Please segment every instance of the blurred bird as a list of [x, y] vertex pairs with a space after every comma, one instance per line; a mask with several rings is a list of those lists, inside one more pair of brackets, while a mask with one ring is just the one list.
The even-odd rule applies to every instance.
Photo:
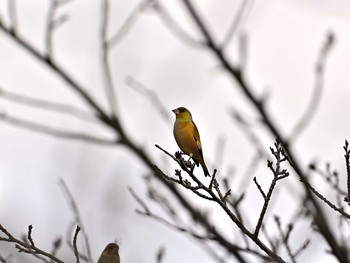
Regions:
[[204, 161], [200, 139], [200, 135], [196, 126], [192, 119], [192, 115], [191, 115], [190, 111], [183, 107], [179, 107], [171, 111], [175, 112], [176, 118], [173, 131], [175, 139], [180, 149], [186, 154], [190, 156], [198, 167], [199, 163], [202, 166], [205, 176], [210, 176], [209, 172]]
[[120, 263], [119, 251], [119, 247], [118, 245], [114, 243], [111, 243], [107, 245], [103, 251], [98, 261], [98, 263]]

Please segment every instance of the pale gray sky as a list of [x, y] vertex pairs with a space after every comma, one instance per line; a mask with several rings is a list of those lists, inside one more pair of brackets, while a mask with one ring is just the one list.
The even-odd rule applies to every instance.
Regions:
[[[155, 262], [155, 254], [161, 245], [166, 246], [166, 262], [215, 262], [189, 238], [135, 213], [138, 206], [126, 188], [132, 186], [141, 196], [145, 195], [142, 177], [147, 172], [140, 162], [124, 148], [113, 148], [57, 139], [17, 128], [0, 122], [0, 222], [16, 235], [22, 234], [30, 223], [34, 226], [34, 237], [37, 244], [49, 249], [51, 240], [65, 233], [73, 216], [58, 184], [58, 179], [63, 178], [71, 190], [79, 206], [96, 259], [107, 243], [117, 238], [123, 262]], [[328, 160], [343, 173], [344, 169], [342, 146], [345, 139], [349, 139], [348, 113], [350, 109], [349, 99], [350, 37], [350, 5], [348, 1], [255, 1], [251, 11], [238, 30], [248, 35], [247, 79], [258, 95], [269, 94], [268, 110], [287, 136], [305, 110], [313, 90], [315, 77], [314, 70], [317, 56], [329, 30], [335, 33], [336, 43], [327, 60], [325, 83], [320, 107], [310, 125], [298, 139], [295, 148], [303, 165], [317, 159], [322, 164]], [[164, 157], [153, 145], [158, 144], [172, 152], [177, 150], [170, 124], [163, 120], [150, 101], [126, 85], [125, 80], [129, 75], [156, 92], [171, 116], [171, 108], [184, 105], [191, 110], [200, 132], [205, 155], [211, 168], [218, 139], [223, 136], [226, 140], [222, 173], [234, 167], [237, 174], [237, 185], [231, 186], [234, 191], [243, 191], [238, 187], [247, 181], [247, 198], [243, 206], [256, 208], [256, 213], [252, 212], [252, 222], [257, 216], [263, 201], [251, 179], [242, 178], [254, 150], [228, 114], [233, 107], [251, 115], [251, 108], [242, 94], [220, 68], [211, 54], [183, 43], [168, 30], [154, 12], [149, 11], [141, 15], [130, 32], [111, 51], [112, 73], [123, 123], [130, 134], [154, 158], [155, 162], [169, 171], [164, 162]], [[99, 35], [100, 3], [92, 0], [75, 0], [58, 11], [57, 16], [67, 14], [70, 19], [55, 32], [53, 45], [54, 57], [83, 85], [107, 107], [100, 67]], [[77, 105], [83, 109], [87, 106], [56, 75], [35, 60], [0, 31], [0, 88], [33, 96]], [[17, 1], [19, 32], [31, 43], [44, 51], [44, 30], [48, 1]], [[0, 98], [0, 111], [39, 121], [58, 127], [94, 132], [108, 136], [110, 131], [73, 119], [13, 105]], [[196, 3], [218, 38], [222, 39], [237, 9], [237, 3], [207, 0]], [[109, 36], [113, 35], [139, 1], [113, 1]], [[311, 248], [300, 257], [300, 262], [336, 262], [324, 252], [324, 242], [313, 235]], [[201, 39], [178, 1], [166, 1], [166, 6], [184, 29], [196, 39]], [[272, 214], [276, 213], [288, 216], [293, 200], [284, 189], [275, 201]], [[232, 41], [226, 52], [236, 64], [239, 58], [236, 38]], [[264, 162], [255, 174], [266, 188], [269, 180]], [[295, 230], [295, 241], [312, 234], [306, 225]], [[222, 220], [224, 229], [232, 227], [220, 211], [213, 207], [213, 217]], [[6, 1], [0, 0], [0, 16], [7, 24], [8, 20]], [[292, 178], [284, 185], [292, 185], [297, 192], [296, 180]], [[274, 142], [269, 138], [264, 140], [267, 148]]]

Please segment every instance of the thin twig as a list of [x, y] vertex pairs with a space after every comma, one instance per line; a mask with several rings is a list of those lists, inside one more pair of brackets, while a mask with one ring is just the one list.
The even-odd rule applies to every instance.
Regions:
[[41, 62], [54, 72], [67, 83], [69, 87], [73, 90], [89, 105], [90, 105], [93, 110], [97, 112], [99, 119], [109, 126], [116, 125], [116, 123], [113, 123], [108, 117], [108, 116], [101, 107], [87, 91], [86, 89], [81, 86], [78, 82], [59, 65], [51, 59], [48, 59], [47, 55], [42, 55], [40, 51], [35, 47], [29, 43], [23, 38], [17, 34], [15, 34], [2, 23], [0, 23], [0, 30], [6, 35], [12, 39], [16, 41], [17, 44], [23, 48]]
[[173, 34], [181, 41], [191, 46], [196, 48], [200, 48], [205, 46], [205, 43], [202, 41], [194, 39], [194, 38], [180, 27], [160, 1], [156, 0], [152, 0], [154, 3], [154, 8], [156, 12], [157, 12], [164, 23]]
[[40, 255], [46, 257], [50, 259], [54, 262], [60, 263], [64, 263], [64, 262], [53, 255], [40, 249], [37, 247], [27, 242], [23, 241], [20, 240], [16, 238], [0, 224], [0, 231], [5, 234], [6, 237], [4, 237], [0, 236], [0, 241], [2, 241], [16, 244], [16, 248], [23, 252], [42, 258]]
[[74, 235], [73, 240], [74, 253], [76, 258], [76, 262], [78, 263], [80, 262], [79, 258], [79, 254], [77, 244], [77, 240], [78, 234], [81, 229], [79, 226], [80, 225], [77, 225], [76, 230]]
[[271, 183], [267, 194], [265, 194], [261, 187], [257, 182], [256, 179], [254, 181], [256, 184], [260, 192], [264, 199], [264, 204], [259, 217], [258, 222], [255, 229], [254, 234], [257, 237], [259, 234], [260, 229], [262, 225], [267, 209], [271, 199], [272, 194], [275, 188], [277, 181], [289, 176], [289, 174], [286, 169], [281, 169], [281, 163], [287, 160], [284, 154], [284, 151], [281, 146], [279, 141], [277, 140], [276, 139], [275, 146], [275, 150], [271, 148], [271, 150], [276, 160], [276, 168], [273, 167], [273, 163], [272, 161], [268, 161], [268, 166], [272, 172], [273, 174], [273, 179]]
[[124, 37], [129, 31], [139, 17], [142, 12], [148, 7], [149, 7], [149, 2], [154, 1], [152, 0], [142, 0], [131, 13], [116, 33], [111, 37], [109, 41], [107, 41], [108, 48], [112, 48], [113, 47], [124, 38]]
[[125, 79], [126, 86], [127, 85], [139, 93], [147, 97], [151, 103], [153, 107], [155, 107], [158, 111], [164, 120], [169, 124], [170, 124], [170, 117], [168, 113], [169, 111], [164, 105], [155, 92], [151, 89], [150, 89], [140, 82], [133, 77], [128, 75]]
[[281, 223], [279, 218], [280, 217], [276, 216], [274, 218], [277, 225], [278, 230], [280, 235], [282, 239], [282, 243], [283, 243], [291, 260], [291, 262], [296, 263], [296, 261], [291, 249], [289, 245], [289, 238], [292, 228], [290, 224], [287, 231], [287, 233], [284, 233], [284, 231], [282, 229]]
[[320, 193], [308, 182], [304, 182], [306, 186], [310, 189], [312, 193], [329, 206], [329, 207], [338, 212], [345, 217], [349, 219], [350, 219], [350, 214], [346, 213], [343, 209], [344, 208], [339, 208], [335, 205], [332, 203], [325, 197]]
[[299, 121], [295, 126], [291, 133], [289, 138], [289, 142], [294, 142], [296, 139], [302, 132], [311, 122], [312, 118], [314, 117], [320, 103], [322, 95], [322, 92], [324, 88], [324, 80], [326, 61], [330, 53], [331, 49], [334, 45], [334, 35], [331, 31], [326, 35], [326, 39], [319, 53], [317, 62], [315, 70], [315, 82], [314, 87], [313, 94], [307, 108], [305, 112]]
[[6, 260], [3, 256], [0, 255], [0, 262], [3, 263], [10, 263], [10, 260], [9, 262], [7, 258]]
[[101, 0], [101, 16], [100, 37], [101, 45], [102, 63], [102, 67], [104, 78], [104, 85], [106, 93], [107, 100], [109, 101], [110, 109], [112, 118], [115, 119], [116, 111], [116, 96], [111, 71], [109, 58], [109, 54], [110, 48], [108, 44], [108, 36], [109, 14], [110, 9], [109, 6], [109, 0]]
[[[72, 234], [76, 228], [77, 224], [75, 220], [74, 221], [70, 223], [71, 224], [67, 227], [66, 236], [66, 243], [73, 252], [74, 252], [74, 246], [72, 240]], [[80, 260], [84, 260], [86, 262], [90, 262], [90, 261], [87, 255], [84, 254], [79, 251], [78, 250]]]
[[67, 104], [55, 102], [43, 99], [36, 98], [25, 95], [20, 94], [0, 88], [0, 98], [2, 98], [12, 102], [31, 107], [54, 112], [59, 113], [65, 114], [76, 117], [82, 120], [89, 121], [96, 121], [98, 117], [93, 115], [74, 106]]
[[37, 132], [49, 135], [60, 138], [69, 139], [87, 142], [102, 145], [113, 146], [119, 143], [117, 140], [109, 140], [102, 138], [95, 137], [91, 135], [86, 134], [77, 132], [66, 131], [59, 129], [54, 128], [46, 125], [30, 121], [9, 115], [5, 113], [0, 113], [0, 120], [11, 124], [18, 127]]
[[32, 235], [32, 231], [33, 227], [34, 226], [30, 225], [28, 227], [28, 232], [27, 237], [29, 241], [32, 246], [35, 246], [34, 242], [31, 235]]
[[[132, 195], [139, 204], [142, 207], [143, 211], [137, 210], [136, 211], [140, 214], [151, 218], [163, 224], [172, 229], [182, 232], [184, 232], [188, 234], [196, 239], [201, 241], [206, 240], [212, 240], [216, 239], [216, 238], [215, 234], [213, 237], [210, 230], [210, 235], [204, 235], [197, 233], [196, 233], [191, 229], [187, 227], [179, 226], [178, 224], [176, 225], [161, 217], [153, 213], [150, 209], [140, 197], [130, 188], [129, 189], [129, 190]], [[268, 257], [255, 250], [251, 249], [248, 247], [240, 247], [234, 244], [230, 244], [232, 250], [233, 249], [250, 254], [255, 255], [265, 260], [270, 260], [272, 259]], [[218, 260], [220, 261], [217, 262], [227, 262], [225, 261], [220, 258], [215, 254], [211, 254], [215, 252], [210, 252], [210, 254]], [[207, 247], [205, 251], [209, 252], [210, 247]], [[202, 242], [201, 242], [201, 244], [207, 244]], [[246, 262], [241, 260], [240, 260], [240, 262]]]
[[50, 1], [47, 17], [46, 28], [45, 37], [46, 55], [48, 59], [52, 60], [52, 45], [53, 35], [54, 25], [53, 27], [55, 16], [56, 10], [58, 5], [58, 1], [56, 0], [50, 0], [49, 3]]
[[[87, 254], [88, 262], [93, 263], [92, 258], [90, 244], [88, 238], [87, 232], [86, 231], [84, 226], [83, 228], [83, 223], [80, 215], [78, 207], [69, 189], [62, 178], [59, 181], [59, 185], [60, 185], [63, 191], [69, 202], [69, 204], [72, 210], [75, 217], [75, 221], [77, 224], [76, 235], [81, 230], [82, 232], [85, 245]], [[77, 252], [75, 248], [74, 247], [74, 252]]]
[[61, 237], [57, 238], [53, 243], [53, 246], [51, 252], [52, 255], [56, 256], [57, 252], [61, 246], [62, 244], [62, 238]]
[[344, 156], [346, 165], [347, 179], [347, 197], [345, 199], [348, 203], [350, 206], [350, 153], [349, 144], [347, 140], [345, 140], [345, 146], [343, 148], [345, 152]]
[[[214, 178], [208, 187], [203, 184], [195, 175], [193, 175], [192, 171], [188, 169], [186, 165], [184, 165], [182, 161], [177, 158], [173, 156], [168, 152], [160, 147], [160, 146], [156, 145], [156, 147], [162, 151], [170, 157], [179, 164], [182, 169], [193, 179], [198, 189], [203, 191], [210, 196], [207, 198], [207, 195], [201, 196], [197, 190], [193, 191], [199, 196], [207, 199], [212, 201], [220, 205], [220, 206], [234, 223], [239, 227], [242, 232], [246, 235], [257, 245], [270, 257], [277, 262], [285, 262], [280, 256], [276, 254], [267, 247], [255, 234], [250, 232], [234, 214], [229, 208], [226, 203], [226, 202], [223, 198], [221, 193], [218, 189], [217, 181]], [[192, 190], [187, 184], [182, 181], [178, 179], [172, 178], [172, 181], [184, 187]], [[165, 174], [159, 169], [158, 173], [165, 178], [171, 178]], [[284, 174], [278, 173], [278, 180], [284, 178]], [[218, 196], [214, 193], [213, 188], [218, 192]]]
[[347, 196], [347, 192], [341, 189], [339, 184], [336, 182], [340, 180], [339, 179], [335, 180], [334, 179], [336, 177], [336, 172], [331, 172], [330, 170], [330, 166], [328, 163], [326, 166], [326, 171], [323, 171], [316, 166], [316, 164], [310, 164], [309, 167], [310, 170], [318, 174], [324, 179], [327, 184], [339, 194], [343, 196]]
[[8, 11], [10, 19], [11, 29], [15, 34], [17, 33], [18, 29], [18, 19], [17, 15], [16, 0], [8, 0]]
[[244, 14], [248, 14], [249, 11], [253, 5], [254, 0], [241, 0], [241, 2], [236, 15], [235, 14], [233, 22], [231, 25], [220, 46], [223, 48], [227, 47], [229, 43], [237, 31], [238, 28], [241, 23], [242, 23]]

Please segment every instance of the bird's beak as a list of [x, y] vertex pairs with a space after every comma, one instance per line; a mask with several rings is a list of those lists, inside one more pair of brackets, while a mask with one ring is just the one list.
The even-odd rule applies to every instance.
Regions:
[[181, 112], [177, 109], [173, 109], [172, 111], [177, 115]]

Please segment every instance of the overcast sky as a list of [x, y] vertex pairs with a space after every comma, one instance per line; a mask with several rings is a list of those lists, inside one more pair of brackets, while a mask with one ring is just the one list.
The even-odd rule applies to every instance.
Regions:
[[[145, 196], [143, 176], [148, 172], [128, 150], [59, 139], [22, 129], [0, 122], [0, 223], [17, 236], [24, 233], [29, 223], [33, 225], [36, 244], [50, 250], [51, 241], [65, 233], [74, 216], [58, 183], [61, 177], [71, 190], [80, 209], [96, 259], [106, 244], [116, 239], [121, 248], [122, 262], [155, 262], [155, 255], [161, 245], [166, 247], [166, 262], [214, 262], [192, 239], [135, 213], [138, 206], [126, 188], [133, 187], [141, 196]], [[154, 159], [156, 163], [169, 172], [176, 166], [170, 163], [153, 145], [158, 144], [172, 152], [178, 150], [172, 135], [172, 109], [184, 105], [191, 110], [201, 135], [204, 153], [210, 168], [214, 168], [216, 146], [221, 137], [225, 142], [221, 171], [223, 175], [233, 168], [237, 176], [236, 184], [231, 188], [239, 193], [243, 184], [248, 195], [245, 205], [256, 208], [253, 218], [258, 214], [262, 200], [251, 179], [242, 178], [255, 151], [242, 131], [232, 120], [230, 113], [234, 107], [253, 119], [256, 115], [238, 88], [222, 70], [214, 57], [203, 49], [186, 44], [170, 32], [155, 12], [148, 10], [141, 15], [127, 34], [113, 48], [110, 53], [113, 79], [116, 89], [117, 107], [127, 131]], [[335, 44], [327, 60], [324, 85], [320, 105], [309, 126], [297, 139], [293, 148], [304, 165], [316, 160], [322, 165], [329, 160], [340, 172], [344, 172], [342, 145], [349, 137], [350, 55], [350, 1], [276, 1], [265, 1], [254, 1], [237, 31], [237, 36], [244, 33], [247, 37], [247, 59], [245, 71], [248, 82], [257, 94], [268, 98], [268, 110], [284, 135], [288, 136], [306, 109], [314, 90], [316, 59], [329, 31], [335, 34]], [[108, 105], [104, 91], [99, 47], [100, 1], [86, 0], [75, 0], [58, 10], [56, 16], [67, 15], [69, 19], [53, 33], [53, 57], [107, 109]], [[88, 111], [87, 105], [58, 77], [44, 65], [40, 63], [0, 31], [0, 88], [34, 97], [72, 104]], [[40, 50], [44, 51], [44, 33], [49, 1], [40, 0], [33, 1], [17, 0], [18, 31], [21, 35]], [[0, 111], [69, 130], [96, 133], [110, 138], [110, 131], [90, 123], [86, 124], [69, 117], [35, 110], [14, 104], [0, 98]], [[238, 9], [237, 1], [206, 1], [197, 1], [198, 8], [218, 41], [223, 39]], [[113, 1], [108, 35], [112, 37], [138, 3], [134, 1]], [[185, 31], [199, 41], [202, 37], [191, 22], [179, 1], [163, 1], [172, 16]], [[168, 111], [168, 119], [163, 118], [149, 99], [130, 87], [126, 80], [132, 78], [155, 92]], [[322, 252], [323, 241], [313, 236], [311, 248], [300, 257], [300, 262], [332, 262], [333, 258]], [[273, 213], [289, 215], [285, 205], [293, 202], [287, 191], [276, 200]], [[239, 64], [238, 38], [234, 37], [225, 51], [235, 65]], [[7, 1], [0, 0], [0, 18], [9, 24]], [[259, 165], [257, 177], [267, 187], [265, 163]], [[218, 209], [214, 216], [222, 219], [223, 228], [231, 226]], [[296, 239], [311, 234], [302, 230], [295, 229]], [[263, 143], [270, 147], [274, 140], [265, 135]], [[284, 183], [286, 188], [298, 180]], [[8, 254], [0, 248], [0, 254]], [[301, 193], [296, 186], [296, 194]]]

